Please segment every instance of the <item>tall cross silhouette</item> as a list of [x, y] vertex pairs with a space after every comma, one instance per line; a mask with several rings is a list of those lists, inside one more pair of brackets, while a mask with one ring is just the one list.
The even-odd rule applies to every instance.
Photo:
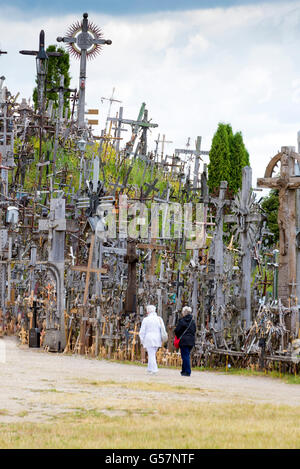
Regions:
[[110, 40], [102, 39], [102, 35], [100, 30], [95, 24], [88, 22], [88, 13], [84, 13], [81, 24], [78, 22], [73, 24], [69, 29], [66, 37], [57, 37], [57, 41], [67, 43], [72, 54], [80, 59], [79, 95], [78, 104], [78, 112], [77, 119], [79, 128], [84, 128], [85, 103], [86, 73], [86, 68], [87, 58], [95, 56], [101, 49], [101, 45], [105, 44], [109, 45], [113, 42]]

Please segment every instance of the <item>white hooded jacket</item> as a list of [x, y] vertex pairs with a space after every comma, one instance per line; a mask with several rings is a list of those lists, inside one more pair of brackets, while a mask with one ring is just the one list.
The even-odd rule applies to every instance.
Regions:
[[161, 327], [165, 328], [163, 320], [155, 313], [153, 312], [143, 319], [139, 335], [142, 344], [145, 348], [150, 347], [161, 347], [162, 345]]

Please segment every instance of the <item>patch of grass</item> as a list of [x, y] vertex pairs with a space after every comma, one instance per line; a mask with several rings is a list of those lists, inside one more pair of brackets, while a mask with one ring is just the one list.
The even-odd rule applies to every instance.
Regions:
[[[128, 365], [132, 365], [136, 366], [145, 367], [147, 366], [147, 363], [143, 363], [140, 361], [131, 361], [127, 360], [121, 361], [123, 360], [108, 359], [106, 359], [104, 360], [113, 363], [123, 364]], [[100, 357], [97, 359], [102, 360], [104, 359]]]
[[[254, 370], [246, 368], [235, 368], [231, 367], [226, 371], [226, 367], [215, 367], [213, 368], [201, 366], [202, 367], [193, 367], [192, 370], [194, 372], [209, 372], [226, 373], [245, 376], [253, 376], [268, 377], [276, 379], [280, 379], [289, 384], [300, 384], [300, 374], [294, 375], [287, 373], [280, 373], [275, 370], [262, 371]], [[108, 361], [112, 363], [116, 363], [129, 365], [136, 366], [146, 367], [148, 363], [144, 364], [139, 361], [126, 361], [110, 359], [110, 360], [98, 357], [99, 360], [103, 360]], [[159, 368], [166, 369], [181, 369], [181, 366], [161, 365], [160, 363]]]
[[288, 384], [300, 384], [300, 376], [298, 375], [294, 376], [289, 374], [290, 375], [285, 374], [281, 379], [282, 379]]
[[214, 368], [198, 367], [194, 367], [191, 371], [203, 371], [210, 372], [223, 373], [243, 376], [247, 376], [266, 377], [270, 378], [283, 380], [286, 384], [300, 384], [300, 374], [294, 375], [287, 373], [280, 373], [275, 370], [261, 371], [244, 368], [234, 368], [232, 367], [226, 371], [225, 367]]
[[9, 415], [9, 413], [7, 409], [0, 409], [0, 416]]
[[47, 389], [30, 389], [31, 392], [46, 393], [50, 392], [53, 393], [64, 393], [64, 391], [60, 391], [54, 388], [51, 388]]
[[21, 411], [15, 415], [19, 416], [17, 417], [24, 417], [30, 414], [29, 413], [29, 412], [25, 410], [23, 411]]
[[[215, 448], [233, 449], [238, 448], [269, 448], [288, 449], [299, 448], [300, 436], [299, 420], [300, 416], [300, 408], [257, 404], [236, 404], [180, 402], [174, 405], [174, 401], [151, 401], [151, 405], [144, 411], [142, 401], [136, 410], [132, 410], [131, 403], [123, 400], [122, 405], [111, 406], [112, 416], [98, 409], [76, 411], [55, 418], [55, 423], [29, 423], [0, 424], [0, 448], [102, 448], [106, 449], [117, 448], [121, 449], [160, 448], [182, 449]], [[117, 410], [127, 412], [119, 416]]]
[[[111, 359], [106, 359], [99, 356], [97, 359], [100, 360], [104, 360], [113, 363], [123, 364], [143, 367], [147, 367], [147, 363], [142, 363], [142, 362], [137, 360], [135, 361]], [[181, 366], [175, 366], [159, 364], [159, 368], [164, 369], [181, 369]], [[197, 368], [198, 371], [203, 371], [199, 369], [201, 368]], [[194, 368], [192, 369], [197, 369], [195, 368]]]
[[81, 379], [78, 381], [82, 384], [94, 386], [104, 387], [115, 386], [125, 389], [129, 389], [142, 391], [163, 392], [189, 393], [198, 393], [204, 390], [200, 388], [195, 388], [187, 386], [177, 385], [170, 385], [165, 383], [149, 382], [136, 382], [138, 381], [130, 382], [125, 382], [121, 381], [119, 382], [111, 380], [103, 381], [99, 380], [99, 381]]

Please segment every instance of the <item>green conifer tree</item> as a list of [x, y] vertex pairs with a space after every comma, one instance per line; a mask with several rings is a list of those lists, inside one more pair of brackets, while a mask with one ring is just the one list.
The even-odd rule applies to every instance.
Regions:
[[238, 132], [232, 135], [230, 148], [231, 152], [231, 172], [230, 174], [231, 178], [229, 184], [231, 191], [235, 194], [241, 188], [242, 184], [242, 169], [246, 164], [246, 151], [243, 140], [241, 132]]
[[[60, 74], [64, 75], [64, 88], [69, 88], [71, 79], [69, 72], [70, 65], [69, 58], [69, 53], [64, 50], [63, 48], [59, 48], [55, 45], [50, 45], [46, 51], [49, 52], [54, 52], [54, 51], [62, 53], [62, 56], [56, 57], [51, 55], [48, 59], [48, 67], [46, 81], [46, 97], [47, 101], [52, 100], [54, 103], [54, 108], [58, 108], [58, 93], [50, 90], [54, 88], [58, 88], [60, 85]], [[69, 103], [69, 99], [70, 93], [64, 93], [64, 113], [66, 108], [69, 110], [70, 107]], [[33, 99], [36, 110], [37, 107], [37, 102], [38, 98], [37, 91], [36, 87], [33, 92]]]
[[218, 128], [213, 138], [212, 143], [211, 149], [209, 154], [208, 175], [208, 186], [211, 193], [216, 192], [222, 180], [229, 180], [230, 174], [230, 149], [227, 124], [219, 123]]
[[242, 182], [242, 168], [246, 166], [250, 166], [249, 155], [244, 144], [241, 132], [237, 132], [234, 134], [230, 124], [224, 124], [220, 123], [216, 132], [213, 138], [211, 150], [209, 155], [208, 176], [208, 185], [211, 193], [217, 193], [221, 180], [226, 180], [228, 183], [228, 193], [232, 195], [236, 193], [241, 188]]
[[274, 235], [273, 241], [276, 243], [279, 239], [279, 232], [278, 219], [277, 221], [278, 216], [279, 200], [278, 190], [271, 190], [268, 196], [264, 197], [264, 198], [261, 204], [262, 208], [266, 212], [267, 216], [267, 227]]

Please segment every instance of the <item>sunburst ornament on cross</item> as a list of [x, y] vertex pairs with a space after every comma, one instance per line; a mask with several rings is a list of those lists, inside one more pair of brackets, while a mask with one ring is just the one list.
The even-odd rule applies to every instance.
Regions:
[[84, 120], [85, 110], [85, 93], [86, 71], [86, 60], [93, 58], [101, 51], [103, 44], [111, 45], [113, 41], [103, 39], [101, 29], [93, 23], [88, 20], [88, 13], [84, 13], [82, 22], [77, 21], [70, 26], [65, 37], [58, 37], [56, 41], [66, 43], [71, 55], [80, 59], [79, 93], [77, 119], [79, 128], [84, 128], [85, 124]]
[[81, 55], [82, 45], [86, 50], [86, 54], [88, 59], [92, 59], [101, 52], [102, 46], [95, 41], [102, 39], [103, 34], [100, 28], [92, 22], [88, 21], [87, 32], [83, 33], [82, 29], [82, 25], [78, 20], [69, 27], [66, 36], [72, 38], [76, 41], [67, 44], [68, 49], [71, 55], [76, 58], [80, 59]]

